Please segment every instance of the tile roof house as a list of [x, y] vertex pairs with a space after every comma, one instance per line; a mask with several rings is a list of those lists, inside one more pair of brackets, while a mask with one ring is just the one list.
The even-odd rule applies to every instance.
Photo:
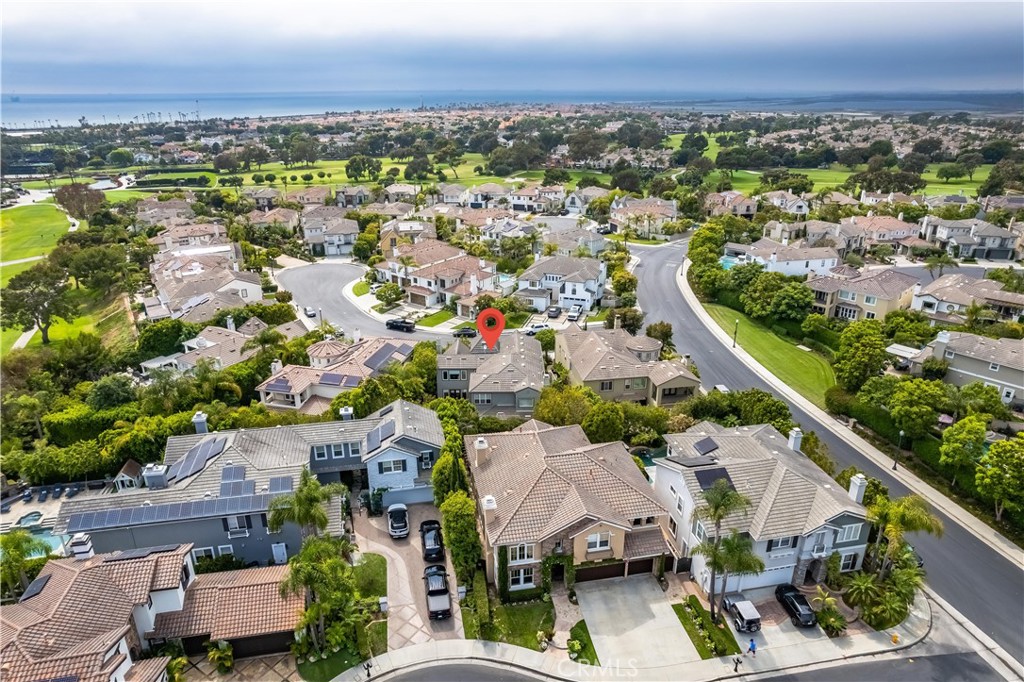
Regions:
[[518, 332], [505, 332], [499, 338], [493, 349], [489, 349], [480, 337], [469, 340], [459, 340], [437, 357], [437, 393], [439, 397], [465, 398], [474, 404], [481, 414], [530, 415], [541, 390], [550, 381], [544, 370], [544, 361], [540, 343], [534, 338]]
[[306, 207], [315, 206], [323, 206], [332, 202], [332, 197], [330, 188], [325, 186], [311, 186], [289, 191], [286, 196], [286, 201], [298, 203]]
[[665, 406], [693, 396], [700, 386], [700, 382], [683, 360], [659, 360], [662, 342], [647, 336], [633, 336], [623, 329], [606, 329], [584, 330], [574, 323], [556, 336], [555, 361], [568, 369], [570, 382], [575, 385], [586, 385], [605, 400], [618, 402], [627, 401]]
[[707, 216], [732, 215], [740, 217], [752, 218], [757, 213], [757, 201], [744, 195], [740, 192], [733, 190], [716, 193], [709, 193], [705, 199], [705, 211]]
[[[183, 372], [187, 372], [193, 369], [203, 360], [211, 362], [216, 369], [223, 369], [248, 359], [258, 352], [258, 348], [243, 349], [244, 345], [256, 335], [259, 330], [253, 330], [249, 333], [240, 329], [231, 329], [233, 325], [229, 319], [229, 327], [207, 326], [195, 337], [183, 342], [184, 352], [176, 358], [176, 368]], [[301, 320], [295, 320], [273, 327], [289, 340], [303, 336], [309, 331]]]
[[493, 208], [507, 205], [510, 191], [508, 187], [497, 183], [485, 183], [475, 186], [469, 189], [469, 197], [467, 202], [467, 206], [474, 209], [489, 208]]
[[[591, 444], [579, 425], [556, 427], [532, 420], [508, 432], [465, 437], [465, 445], [481, 515], [481, 536], [488, 580], [513, 592], [542, 586], [541, 563], [548, 556], [562, 557], [576, 566], [576, 581], [656, 571], [657, 559], [671, 553], [664, 536], [666, 508], [655, 500], [653, 492], [622, 442]], [[498, 575], [499, 569], [507, 565], [507, 575]]]
[[1018, 339], [994, 339], [963, 332], [940, 331], [935, 339], [910, 360], [912, 373], [920, 375], [925, 360], [933, 357], [944, 360], [949, 365], [943, 381], [956, 386], [963, 386], [977, 381], [998, 388], [1003, 403], [1016, 407], [1024, 405], [1024, 344]]
[[372, 201], [372, 192], [366, 187], [361, 185], [341, 187], [336, 194], [336, 201], [339, 206], [343, 206], [349, 208], [359, 208], [363, 205]]
[[921, 238], [945, 250], [954, 258], [963, 258], [967, 257], [998, 260], [1015, 259], [1017, 236], [1011, 231], [979, 219], [947, 220], [928, 215], [921, 219]]
[[529, 307], [541, 311], [552, 305], [557, 305], [567, 310], [574, 305], [581, 305], [585, 311], [589, 310], [603, 298], [606, 281], [606, 268], [603, 262], [594, 258], [554, 255], [539, 258], [519, 275], [515, 296], [525, 301]]
[[844, 258], [848, 253], [862, 253], [864, 249], [864, 235], [862, 231], [853, 226], [817, 220], [810, 220], [802, 222], [769, 221], [764, 227], [765, 237], [785, 245], [812, 247], [830, 247], [835, 249], [840, 258]]
[[568, 194], [565, 199], [565, 208], [571, 214], [581, 214], [585, 213], [591, 201], [608, 195], [610, 191], [603, 188], [595, 187], [591, 186], [586, 188], [576, 190]]
[[[805, 283], [815, 294], [812, 313], [854, 321], [865, 319], [883, 319], [891, 311], [910, 308], [913, 297], [913, 292], [919, 281], [917, 277], [894, 269], [878, 270], [861, 274], [854, 269], [839, 266], [823, 276], [811, 276]], [[846, 271], [851, 269], [855, 274]]]
[[839, 222], [843, 225], [853, 226], [861, 231], [864, 236], [864, 242], [866, 249], [881, 244], [894, 245], [907, 238], [917, 236], [918, 229], [915, 224], [904, 222], [902, 213], [895, 217], [884, 215], [873, 215], [869, 212], [868, 216], [854, 216], [843, 218]]
[[737, 259], [736, 263], [759, 263], [769, 272], [779, 272], [788, 276], [807, 276], [818, 273], [824, 273], [839, 264], [839, 255], [833, 247], [819, 247], [784, 244], [765, 238], [751, 244], [726, 243], [725, 248], [725, 255]]
[[292, 209], [279, 207], [266, 211], [255, 210], [246, 215], [251, 225], [258, 227], [268, 227], [276, 225], [280, 225], [294, 231], [298, 226], [300, 222], [300, 216], [299, 212]]
[[385, 253], [391, 253], [398, 246], [400, 241], [414, 244], [425, 239], [436, 239], [436, 231], [432, 222], [414, 220], [391, 220], [380, 227], [379, 240], [381, 250]]
[[555, 255], [562, 256], [578, 256], [583, 255], [596, 258], [607, 246], [607, 241], [604, 236], [593, 230], [577, 227], [560, 230], [548, 230], [544, 235], [544, 244], [554, 244], [557, 249]]
[[[57, 534], [88, 533], [99, 551], [129, 550], [151, 545], [155, 542], [193, 543], [192, 556], [215, 556], [228, 552], [246, 562], [284, 564], [301, 546], [300, 528], [288, 522], [278, 533], [269, 531], [267, 515], [272, 499], [291, 492], [306, 468], [322, 482], [337, 482], [344, 476], [359, 476], [368, 489], [387, 488], [384, 504], [432, 501], [430, 470], [445, 440], [436, 412], [400, 399], [361, 419], [353, 419], [350, 410], [337, 421], [207, 432], [206, 415], [200, 412], [192, 419], [198, 433], [168, 438], [162, 464], [147, 464], [143, 471], [144, 487], [111, 494], [63, 499], [54, 526]], [[341, 500], [336, 499], [327, 508], [329, 534], [343, 533]]]
[[277, 359], [271, 363], [271, 376], [256, 387], [262, 403], [272, 409], [296, 410], [304, 414], [322, 414], [329, 409], [331, 401], [339, 394], [355, 388], [365, 379], [375, 375], [390, 363], [404, 363], [412, 353], [413, 345], [409, 342], [388, 338], [369, 338], [347, 344], [331, 339], [312, 344], [307, 350], [312, 365], [282, 365]]
[[753, 549], [766, 565], [763, 573], [730, 577], [729, 588], [737, 590], [765, 587], [787, 582], [799, 585], [823, 579], [827, 557], [838, 552], [844, 573], [860, 568], [867, 546], [870, 527], [862, 501], [867, 482], [863, 475], [854, 476], [848, 492], [836, 485], [834, 481], [801, 452], [802, 432], [794, 427], [787, 438], [769, 424], [728, 428], [705, 421], [682, 433], [666, 435], [667, 456], [656, 460], [655, 490], [658, 500], [670, 510], [670, 539], [679, 556], [690, 558], [690, 571], [705, 591], [710, 589], [710, 574], [703, 556], [694, 552], [694, 548], [712, 535], [714, 528], [701, 521], [694, 512], [705, 504], [704, 493], [720, 478], [751, 501], [749, 508], [726, 517], [721, 528], [727, 534], [734, 529], [753, 540]]
[[306, 208], [301, 215], [303, 238], [313, 255], [320, 256], [348, 255], [360, 231], [357, 221], [344, 217], [349, 213], [349, 209], [332, 205], [319, 205]]
[[364, 203], [360, 209], [360, 212], [366, 214], [375, 214], [400, 219], [409, 217], [416, 209], [415, 205], [405, 202], [397, 201], [386, 203]]
[[254, 202], [257, 209], [267, 211], [271, 210], [280, 199], [282, 195], [280, 190], [273, 188], [265, 188], [258, 187], [244, 189], [243, 193], [250, 197]]
[[1017, 321], [1024, 316], [1024, 294], [1004, 290], [1004, 283], [993, 280], [976, 278], [962, 274], [948, 274], [915, 289], [910, 309], [922, 311], [935, 322], [962, 324], [965, 320], [963, 314], [974, 302], [983, 305], [994, 314], [997, 319], [1007, 321]]
[[808, 202], [800, 196], [793, 194], [791, 191], [779, 190], [777, 191], [770, 191], [758, 196], [757, 198], [771, 205], [778, 207], [784, 212], [792, 215], [805, 216], [809, 213], [810, 208]]
[[1001, 209], [1013, 212], [1024, 210], [1024, 195], [994, 195], [979, 199], [981, 211], [986, 212], [994, 210]]
[[860, 197], [860, 203], [867, 205], [876, 205], [882, 203], [894, 204], [903, 203], [919, 206], [925, 205], [925, 197], [922, 195], [909, 195], [898, 192], [892, 192], [888, 193], [882, 192], [877, 193], [873, 192], [867, 192], [862, 190]]
[[178, 224], [167, 228], [156, 236], [149, 239], [149, 243], [156, 245], [161, 252], [170, 252], [179, 251], [184, 248], [207, 247], [231, 243], [225, 227], [219, 223], [211, 222], [210, 223]]
[[[208, 312], [211, 308], [208, 304], [214, 300], [229, 303], [228, 307], [238, 307], [262, 301], [262, 287], [258, 274], [234, 269], [238, 266], [228, 258], [217, 255], [212, 256], [169, 258], [157, 261], [151, 268], [151, 274], [157, 295], [144, 298], [143, 302], [147, 319], [156, 320], [167, 318], [184, 318], [203, 305], [202, 312]], [[198, 317], [199, 312], [195, 312], [189, 321], [204, 321], [213, 316]]]
[[630, 226], [636, 231], [637, 235], [643, 238], [655, 238], [663, 234], [663, 228], [665, 223], [676, 220], [678, 215], [676, 199], [668, 200], [657, 198], [638, 199], [628, 196], [623, 196], [611, 203], [609, 221], [618, 232]]
[[[385, 253], [385, 260], [375, 265], [378, 281], [396, 283], [403, 287], [411, 304], [427, 307], [442, 306], [454, 300], [473, 297], [483, 292], [498, 292], [498, 277], [495, 264], [484, 259], [467, 255], [461, 250], [435, 239], [423, 239], [414, 244], [399, 244], [392, 249], [391, 254]], [[401, 262], [405, 258], [410, 259], [408, 264]]]

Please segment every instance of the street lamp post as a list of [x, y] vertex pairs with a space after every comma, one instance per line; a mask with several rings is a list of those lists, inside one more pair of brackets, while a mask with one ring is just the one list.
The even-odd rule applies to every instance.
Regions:
[[732, 348], [736, 347], [738, 333], [739, 319], [735, 319], [735, 323]]
[[[899, 430], [899, 450], [902, 450], [902, 445], [905, 434], [905, 430]], [[892, 470], [896, 471], [897, 469], [898, 457], [898, 453], [894, 456], [893, 461]]]

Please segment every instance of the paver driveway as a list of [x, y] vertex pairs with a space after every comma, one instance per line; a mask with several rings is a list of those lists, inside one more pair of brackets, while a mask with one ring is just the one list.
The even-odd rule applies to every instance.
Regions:
[[701, 660], [662, 589], [651, 574], [581, 583], [575, 585], [578, 600], [602, 666], [609, 666], [627, 669], [656, 667]]

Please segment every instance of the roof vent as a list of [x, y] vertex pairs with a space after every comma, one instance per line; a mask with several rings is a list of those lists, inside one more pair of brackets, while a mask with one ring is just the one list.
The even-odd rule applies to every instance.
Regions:
[[150, 500], [144, 500], [141, 504], [141, 506], [146, 507], [152, 506], [152, 504]]

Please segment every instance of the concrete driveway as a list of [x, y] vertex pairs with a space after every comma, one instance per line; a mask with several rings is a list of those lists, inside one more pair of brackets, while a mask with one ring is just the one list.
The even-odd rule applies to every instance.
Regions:
[[701, 660], [659, 584], [652, 574], [579, 583], [575, 585], [577, 597], [602, 666], [628, 669], [658, 667]]
[[829, 642], [827, 634], [819, 627], [799, 627], [793, 624], [789, 615], [775, 597], [773, 587], [745, 590], [741, 593], [752, 602], [762, 618], [762, 629], [756, 633], [737, 632], [731, 618], [726, 619], [742, 651], [746, 651], [750, 639], [754, 639], [759, 651], [793, 645], [813, 645], [817, 642]]
[[464, 639], [461, 615], [457, 601], [457, 588], [454, 571], [450, 562], [450, 554], [446, 551], [447, 567], [452, 599], [453, 618], [439, 621], [430, 621], [426, 606], [426, 598], [422, 575], [426, 564], [422, 557], [422, 546], [418, 531], [420, 522], [430, 519], [440, 520], [440, 512], [431, 504], [409, 505], [411, 534], [408, 538], [395, 540], [388, 536], [385, 517], [368, 517], [365, 509], [353, 519], [360, 551], [379, 553], [385, 556], [388, 562], [388, 647], [392, 651], [406, 646], [444, 639]]

